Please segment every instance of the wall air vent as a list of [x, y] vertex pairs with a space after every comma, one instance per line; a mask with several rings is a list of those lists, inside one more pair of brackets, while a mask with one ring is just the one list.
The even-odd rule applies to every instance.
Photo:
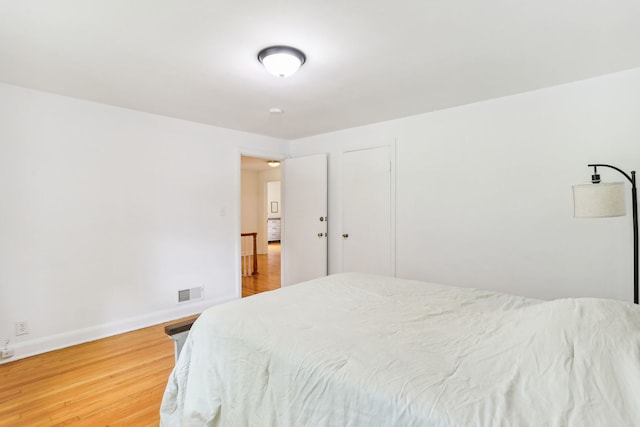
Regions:
[[185, 302], [197, 299], [202, 299], [203, 295], [203, 287], [194, 287], [196, 288], [184, 289], [178, 291], [178, 303]]

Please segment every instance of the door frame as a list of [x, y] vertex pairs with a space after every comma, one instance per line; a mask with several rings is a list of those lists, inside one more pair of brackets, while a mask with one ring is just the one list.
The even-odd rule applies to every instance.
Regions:
[[[242, 210], [242, 186], [241, 182], [242, 172], [241, 158], [244, 156], [248, 157], [261, 158], [268, 160], [277, 160], [282, 161], [289, 157], [285, 154], [255, 149], [238, 149], [236, 157], [236, 170], [237, 172], [235, 185], [237, 189], [236, 198], [236, 210], [237, 214], [235, 223], [236, 235], [234, 252], [235, 256], [236, 282], [235, 297], [239, 299], [242, 298], [242, 279], [241, 264], [242, 248], [241, 244]], [[281, 178], [281, 190], [284, 184]], [[282, 286], [282, 275], [281, 273], [280, 281]]]

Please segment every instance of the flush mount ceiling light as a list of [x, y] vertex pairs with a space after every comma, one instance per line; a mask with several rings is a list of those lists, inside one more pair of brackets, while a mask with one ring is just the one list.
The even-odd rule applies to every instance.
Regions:
[[280, 166], [280, 161], [275, 160], [271, 160], [266, 163], [271, 167], [276, 167]]
[[258, 59], [271, 74], [277, 77], [286, 77], [295, 73], [300, 67], [305, 62], [306, 58], [303, 52], [295, 48], [286, 46], [272, 46], [261, 50], [258, 54]]

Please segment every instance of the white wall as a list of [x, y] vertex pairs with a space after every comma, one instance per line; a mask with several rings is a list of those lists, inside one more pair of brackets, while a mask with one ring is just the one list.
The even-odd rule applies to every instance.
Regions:
[[241, 172], [241, 233], [248, 233], [259, 232], [259, 214], [258, 210], [259, 206], [259, 193], [258, 171], [243, 169]]
[[[640, 68], [630, 71], [509, 97], [294, 141], [291, 150], [293, 156], [324, 152], [330, 152], [329, 217], [330, 272], [340, 271], [341, 239], [333, 237], [341, 235], [340, 178], [341, 151], [367, 146], [396, 145], [396, 276], [456, 285], [492, 289], [541, 298], [592, 296], [632, 300], [632, 241], [630, 217], [603, 219], [573, 219], [571, 185], [589, 181], [591, 171], [585, 166], [592, 162], [610, 163], [629, 171], [640, 167]], [[623, 177], [602, 169], [602, 179], [619, 181]]]
[[[281, 218], [281, 185], [280, 181], [271, 181], [267, 183], [267, 199], [266, 203], [267, 215], [268, 218]], [[275, 212], [272, 211], [271, 206], [272, 203], [275, 203]]]
[[[238, 235], [240, 231], [240, 151], [287, 153], [287, 142], [0, 84], [0, 340], [11, 339], [17, 358], [198, 312], [210, 305], [238, 297], [239, 279]], [[177, 289], [204, 286], [205, 301], [177, 305]], [[28, 320], [32, 334], [15, 338], [14, 321]]]
[[262, 171], [258, 174], [259, 188], [259, 201], [258, 199], [259, 208], [258, 208], [260, 217], [258, 240], [258, 254], [268, 254], [268, 232], [267, 219], [269, 215], [268, 204], [268, 183], [280, 180], [281, 172], [281, 168], [274, 168]]

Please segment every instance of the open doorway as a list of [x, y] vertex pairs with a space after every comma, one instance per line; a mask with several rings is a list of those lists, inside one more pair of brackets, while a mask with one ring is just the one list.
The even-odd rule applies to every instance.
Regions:
[[281, 284], [280, 256], [281, 252], [280, 239], [281, 206], [280, 193], [280, 167], [279, 163], [264, 158], [241, 156], [241, 256], [242, 278], [242, 297], [279, 288]]

